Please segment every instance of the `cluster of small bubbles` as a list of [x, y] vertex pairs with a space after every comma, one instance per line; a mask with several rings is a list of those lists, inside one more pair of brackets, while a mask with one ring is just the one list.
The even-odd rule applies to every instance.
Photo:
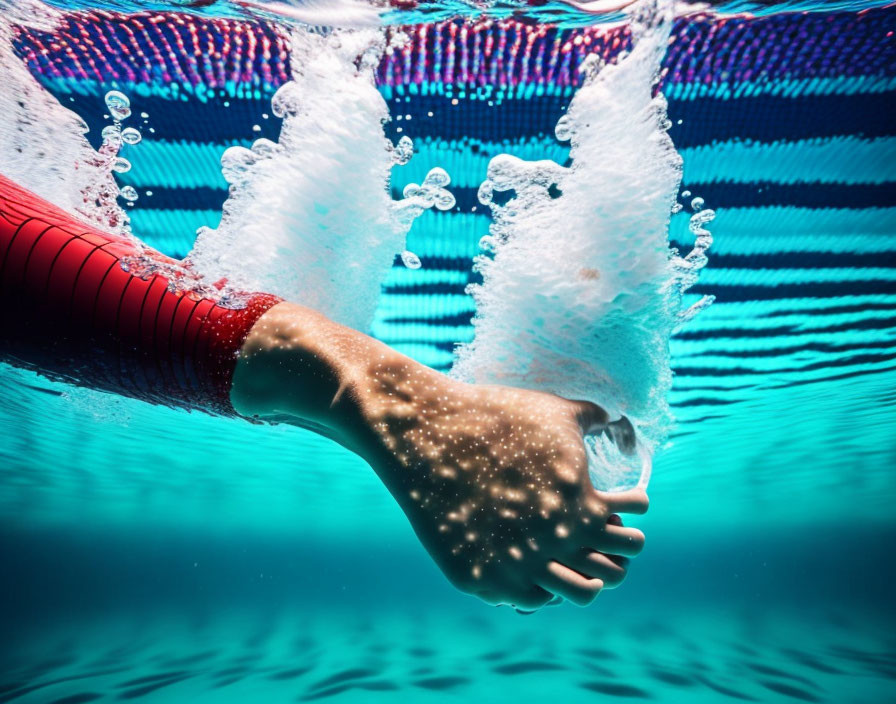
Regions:
[[121, 140], [125, 143], [131, 145], [136, 145], [143, 139], [140, 131], [132, 127], [128, 127], [121, 131]]
[[477, 192], [477, 197], [480, 203], [487, 206], [491, 204], [494, 196], [494, 187], [491, 181], [487, 180], [481, 183]]
[[390, 37], [384, 51], [385, 54], [390, 56], [397, 51], [403, 49], [411, 40], [410, 36], [405, 32], [401, 31], [395, 31]]
[[696, 212], [702, 210], [704, 206], [705, 202], [703, 198], [699, 197], [695, 197], [691, 202], [691, 206], [692, 210]]
[[113, 120], [120, 121], [126, 119], [131, 115], [130, 102], [129, 98], [123, 93], [117, 90], [113, 90], [106, 93], [105, 98], [105, 103]]
[[692, 215], [689, 221], [689, 230], [694, 234], [700, 236], [705, 230], [705, 226], [715, 218], [715, 211], [711, 209], [702, 210], [702, 199], [697, 198], [701, 201], [695, 208], [696, 212]]
[[392, 161], [394, 165], [402, 166], [407, 164], [413, 155], [414, 151], [414, 147], [413, 142], [409, 136], [402, 136], [392, 150]]
[[450, 184], [450, 177], [446, 171], [440, 167], [435, 167], [429, 171], [422, 184], [409, 183], [403, 190], [403, 198], [415, 201], [415, 205], [425, 208], [433, 207], [443, 211], [453, 208], [456, 203], [455, 196], [444, 187]]
[[[553, 132], [559, 141], [570, 143], [570, 167], [551, 161], [525, 161], [506, 154], [493, 158], [477, 196], [492, 212], [492, 226], [479, 247], [487, 253], [475, 258], [483, 282], [470, 288], [477, 304], [474, 341], [459, 349], [452, 375], [467, 381], [525, 386], [598, 402], [612, 415], [623, 414], [632, 420], [638, 439], [636, 456], [623, 455], [601, 434], [587, 440], [592, 479], [598, 487], [611, 490], [646, 482], [653, 448], [667, 434], [671, 415], [664, 397], [672, 379], [668, 356], [668, 341], [681, 308], [678, 254], [668, 247], [669, 212], [680, 212], [691, 201], [689, 192], [675, 198], [681, 183], [681, 160], [668, 133], [672, 126], [665, 99], [654, 88], [674, 16], [671, 2], [648, 3], [650, 12], [632, 23], [632, 49], [604, 67], [596, 55], [581, 63], [584, 80]], [[682, 270], [696, 275], [708, 232], [683, 262]], [[555, 232], [562, 231], [563, 246], [557, 247]]]
[[[673, 261], [677, 284], [679, 291], [683, 293], [689, 289], [697, 282], [700, 272], [708, 262], [707, 251], [713, 243], [712, 233], [705, 228], [715, 217], [715, 211], [711, 209], [698, 209], [689, 219], [689, 230], [695, 237], [695, 243], [691, 251], [684, 257], [675, 257]], [[708, 294], [686, 309], [680, 312], [677, 317], [677, 327], [680, 327], [692, 319], [700, 312], [713, 303], [716, 297]]]
[[279, 118], [285, 118], [290, 115], [298, 114], [302, 103], [301, 98], [301, 91], [297, 83], [290, 81], [283, 84], [274, 94], [271, 101], [271, 106], [273, 114]]
[[422, 264], [418, 255], [409, 250], [404, 250], [400, 255], [402, 261], [405, 267], [409, 269], [419, 269]]
[[221, 160], [222, 174], [224, 178], [229, 184], [234, 185], [239, 184], [245, 181], [249, 168], [256, 162], [256, 156], [250, 149], [240, 146], [234, 146], [227, 149], [222, 155]]
[[133, 205], [133, 202], [137, 200], [139, 196], [136, 190], [131, 185], [126, 185], [120, 189], [120, 196], [129, 201], [129, 205]]
[[494, 236], [488, 235], [484, 235], [479, 241], [478, 245], [480, 249], [486, 252], [495, 252], [496, 240]]
[[587, 81], [593, 80], [605, 65], [605, 62], [601, 56], [597, 53], [593, 53], [588, 55], [585, 59], [580, 62], [578, 69], [579, 73], [583, 74], [584, 79]]

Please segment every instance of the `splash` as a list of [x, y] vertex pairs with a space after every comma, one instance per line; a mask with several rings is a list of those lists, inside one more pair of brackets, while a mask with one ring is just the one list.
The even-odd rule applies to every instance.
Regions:
[[414, 219], [428, 207], [453, 208], [455, 198], [444, 189], [451, 181], [442, 169], [433, 169], [422, 184], [407, 186], [404, 200], [393, 202], [388, 189], [391, 166], [407, 162], [414, 148], [406, 137], [395, 146], [384, 136], [383, 124], [389, 118], [387, 105], [375, 87], [373, 72], [386, 46], [382, 31], [363, 30], [322, 33], [299, 27], [292, 33], [291, 46], [293, 79], [281, 87], [272, 99], [272, 111], [284, 120], [278, 142], [258, 139], [251, 148], [231, 147], [222, 156], [222, 171], [231, 188], [218, 229], [201, 229], [187, 263], [209, 283], [245, 291], [268, 291], [318, 310], [339, 322], [363, 331], [370, 326], [382, 282], [397, 255], [403, 251], [406, 235]]
[[84, 135], [89, 130], [83, 119], [63, 106], [37, 82], [13, 50], [15, 26], [30, 26], [51, 31], [59, 17], [58, 11], [38, 2], [0, 0], [0, 73], [3, 77], [4, 87], [0, 94], [0, 170], [4, 175], [65, 210], [107, 230], [125, 235], [129, 233], [128, 218], [117, 202], [119, 190], [113, 176], [118, 151], [105, 144], [99, 151], [94, 150]]
[[[700, 307], [681, 314], [681, 294], [695, 281], [712, 238], [703, 226], [711, 219], [711, 211], [702, 211], [696, 226], [700, 231], [694, 251], [682, 258], [668, 246], [668, 227], [681, 176], [681, 159], [667, 134], [666, 100], [654, 88], [672, 22], [671, 2], [639, 2], [632, 12], [633, 50], [615, 64], [601, 67], [595, 57], [583, 63], [584, 83], [556, 127], [557, 139], [571, 142], [572, 165], [568, 168], [551, 161], [528, 162], [506, 154], [493, 158], [478, 196], [493, 212], [493, 226], [480, 245], [487, 253], [476, 258], [484, 283], [470, 287], [477, 304], [474, 341], [459, 348], [453, 374], [468, 381], [503, 384], [549, 391], [570, 398], [591, 400], [607, 409], [612, 416], [626, 415], [635, 425], [640, 440], [635, 457], [624, 457], [604, 435], [589, 435], [586, 441], [592, 478], [598, 488], [615, 489], [647, 483], [652, 452], [667, 434], [672, 419], [666, 398], [672, 382], [668, 343], [674, 328]], [[513, 192], [504, 206], [492, 201], [495, 191]]]

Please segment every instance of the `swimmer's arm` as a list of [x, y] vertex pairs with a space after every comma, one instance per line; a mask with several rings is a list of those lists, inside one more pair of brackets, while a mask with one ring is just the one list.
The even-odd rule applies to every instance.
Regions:
[[367, 421], [362, 418], [360, 404], [362, 382], [372, 376], [376, 366], [397, 359], [412, 362], [387, 346], [362, 333], [336, 323], [316, 311], [293, 303], [283, 302], [270, 309], [255, 323], [242, 346], [234, 374], [230, 397], [234, 409], [241, 415], [274, 422], [285, 422], [312, 430], [331, 438], [365, 458], [367, 439], [365, 432]]
[[244, 342], [235, 371], [231, 393], [232, 406], [243, 415], [310, 428], [337, 441], [367, 461], [401, 507], [427, 551], [454, 585], [491, 603], [507, 603], [530, 611], [560, 597], [584, 606], [603, 588], [618, 585], [626, 575], [628, 559], [639, 552], [645, 539], [640, 531], [622, 525], [619, 512], [644, 513], [648, 499], [641, 489], [605, 495], [591, 486], [582, 434], [610, 428], [606, 412], [594, 404], [521, 389], [467, 384], [430, 369], [365, 335], [331, 321], [317, 312], [294, 304], [279, 303], [258, 319]]

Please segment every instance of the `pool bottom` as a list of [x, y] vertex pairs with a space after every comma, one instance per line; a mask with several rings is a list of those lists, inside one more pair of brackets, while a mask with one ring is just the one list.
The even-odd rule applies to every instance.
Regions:
[[460, 608], [375, 612], [329, 609], [304, 612], [259, 609], [202, 615], [171, 612], [134, 614], [132, 618], [62, 623], [32, 636], [7, 664], [0, 687], [0, 701], [69, 702], [136, 700], [143, 702], [285, 702], [323, 700], [345, 702], [398, 701], [429, 702], [467, 700], [537, 702], [552, 700], [569, 702], [649, 699], [656, 702], [776, 701], [885, 701], [896, 693], [896, 661], [893, 636], [875, 616], [850, 610], [802, 613], [774, 610], [758, 614], [697, 607], [679, 612], [663, 611], [657, 603], [631, 613], [561, 607], [525, 618], [471, 604]]
[[752, 531], [726, 531], [699, 523], [644, 526], [650, 540], [623, 587], [603, 594], [586, 610], [565, 605], [526, 616], [487, 606], [452, 589], [408, 532], [402, 537], [358, 535], [354, 541], [240, 532], [218, 533], [141, 527], [130, 530], [0, 531], [0, 552], [8, 557], [16, 578], [0, 582], [0, 702], [73, 702], [138, 700], [142, 702], [284, 702], [324, 700], [337, 702], [542, 701], [587, 702], [649, 699], [657, 702], [794, 701], [866, 702], [896, 700], [896, 637], [889, 626], [896, 617], [890, 591], [893, 529], [853, 520], [847, 525], [790, 527], [755, 521]]

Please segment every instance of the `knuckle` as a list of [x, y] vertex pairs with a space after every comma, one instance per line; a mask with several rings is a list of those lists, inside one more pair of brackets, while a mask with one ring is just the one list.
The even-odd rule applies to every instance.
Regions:
[[609, 509], [606, 504], [599, 500], [597, 497], [591, 496], [584, 503], [586, 511], [594, 518], [604, 523], [608, 519], [610, 514]]

